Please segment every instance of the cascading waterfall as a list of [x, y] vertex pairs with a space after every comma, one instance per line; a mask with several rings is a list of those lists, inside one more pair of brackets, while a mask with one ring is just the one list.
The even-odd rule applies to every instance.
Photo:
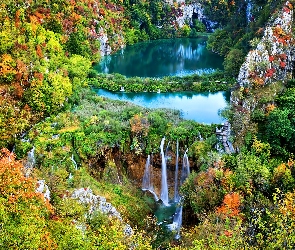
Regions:
[[[165, 138], [163, 138], [161, 142], [160, 149], [161, 159], [162, 163], [161, 184], [161, 191], [160, 198], [164, 206], [159, 206], [156, 212], [160, 215], [159, 217], [161, 218], [159, 224], [161, 224], [172, 220], [172, 224], [166, 224], [166, 227], [170, 230], [176, 232], [175, 239], [180, 239], [180, 229], [182, 225], [182, 217], [183, 209], [182, 202], [183, 202], [182, 198], [179, 194], [179, 185], [182, 185], [190, 173], [190, 166], [188, 157], [187, 153], [188, 149], [184, 153], [182, 161], [182, 167], [180, 175], [180, 184], [178, 180], [179, 178], [179, 143], [177, 139], [176, 151], [175, 174], [174, 192], [174, 196], [173, 203], [169, 204], [168, 188], [167, 173], [167, 157], [169, 142], [164, 153], [164, 148]], [[155, 194], [152, 182], [152, 173], [151, 175], [152, 168], [151, 163], [151, 159], [150, 154], [147, 158], [142, 184], [142, 190], [151, 192], [154, 195], [156, 202], [158, 199], [157, 195]], [[170, 213], [169, 217], [163, 217], [167, 219], [163, 220], [161, 216], [166, 216]], [[171, 213], [174, 209], [173, 219]]]
[[[179, 200], [174, 202], [178, 202], [178, 206], [174, 215], [173, 219], [173, 223], [169, 225], [168, 226], [169, 229], [172, 230], [176, 231], [175, 239], [179, 239], [180, 237], [180, 230], [182, 223], [182, 213], [183, 209], [181, 196], [180, 198], [179, 196]], [[190, 173], [190, 169], [189, 160], [187, 154], [188, 149], [187, 149], [184, 154], [180, 181], [181, 181], [181, 185], [182, 185]], [[177, 146], [177, 151], [178, 149], [178, 144]]]
[[167, 160], [168, 151], [169, 149], [170, 141], [169, 141], [166, 147], [165, 154], [165, 159]]
[[165, 206], [169, 206], [168, 188], [167, 177], [167, 173], [166, 160], [163, 148], [164, 148], [165, 137], [164, 137], [161, 142], [160, 149], [161, 150], [162, 166], [161, 190], [161, 194], [160, 197], [162, 201]]
[[174, 202], [178, 202], [179, 200], [178, 185], [178, 167], [179, 151], [179, 143], [177, 138], [177, 143], [176, 156], [175, 171], [175, 175], [174, 190]]
[[78, 170], [78, 167], [76, 162], [74, 158], [74, 156], [72, 153], [71, 160], [73, 163], [75, 167], [75, 170]]
[[248, 0], [247, 2], [246, 11], [247, 22], [250, 23], [252, 20], [252, 15], [253, 5], [251, 1], [252, 0]]
[[150, 159], [150, 155], [148, 155], [145, 167], [145, 170], [143, 178], [142, 186], [142, 190], [144, 191], [148, 191], [153, 194], [156, 201], [160, 200], [154, 191], [154, 189], [152, 183], [151, 163]]
[[180, 230], [182, 223], [182, 215], [183, 207], [182, 205], [178, 207], [177, 208], [175, 214], [174, 213], [173, 223], [169, 225], [170, 230], [172, 230], [176, 231], [177, 234], [175, 235], [175, 239], [179, 239], [180, 237]]
[[185, 179], [189, 176], [190, 172], [190, 168], [189, 161], [187, 154], [188, 149], [187, 151], [186, 149], [184, 156], [183, 157], [183, 162], [181, 174], [181, 186], [184, 183]]
[[151, 187], [151, 179], [150, 162], [150, 155], [148, 155], [145, 167], [145, 170], [143, 178], [142, 187], [143, 190], [149, 190]]

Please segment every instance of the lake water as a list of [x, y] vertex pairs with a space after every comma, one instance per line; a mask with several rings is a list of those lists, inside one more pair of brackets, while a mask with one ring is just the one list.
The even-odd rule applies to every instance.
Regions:
[[230, 98], [229, 93], [225, 92], [209, 93], [202, 93], [186, 92], [164, 93], [147, 93], [149, 92], [140, 93], [113, 92], [101, 89], [96, 90], [97, 94], [106, 97], [116, 100], [129, 101], [137, 105], [149, 108], [168, 108], [173, 109], [180, 110], [183, 118], [185, 119], [194, 120], [198, 122], [207, 124], [216, 123], [221, 123], [223, 122], [222, 118], [218, 115], [218, 111], [226, 107], [228, 103]]
[[100, 63], [96, 64], [94, 68], [100, 73], [119, 73], [128, 77], [136, 76], [141, 77], [152, 77], [175, 76], [182, 76], [194, 74], [210, 73], [218, 69], [223, 69], [222, 65], [223, 61], [222, 57], [206, 49], [206, 38], [177, 38], [178, 39], [155, 40], [157, 41], [144, 42], [129, 46], [111, 55], [103, 57]]

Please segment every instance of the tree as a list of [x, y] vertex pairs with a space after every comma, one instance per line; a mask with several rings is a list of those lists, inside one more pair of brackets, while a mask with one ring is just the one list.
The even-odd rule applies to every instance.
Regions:
[[231, 49], [227, 55], [226, 55], [223, 65], [224, 63], [224, 67], [225, 73], [231, 76], [237, 76], [239, 72], [241, 66], [244, 61], [244, 58], [245, 56], [242, 50], [238, 49]]

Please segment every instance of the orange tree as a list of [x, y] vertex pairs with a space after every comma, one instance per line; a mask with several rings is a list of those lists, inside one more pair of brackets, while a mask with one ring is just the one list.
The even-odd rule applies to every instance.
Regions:
[[20, 161], [16, 161], [14, 155], [5, 149], [2, 149], [0, 153], [0, 223], [1, 227], [0, 236], [0, 248], [28, 249], [35, 248], [53, 248], [55, 244], [52, 240], [49, 232], [46, 227], [46, 220], [50, 215], [52, 209], [49, 203], [45, 199], [43, 195], [35, 192], [36, 182], [33, 178], [27, 177], [24, 174], [24, 169], [22, 164]]

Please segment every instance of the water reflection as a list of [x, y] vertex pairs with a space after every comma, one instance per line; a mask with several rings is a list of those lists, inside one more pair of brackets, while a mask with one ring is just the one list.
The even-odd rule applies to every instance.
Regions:
[[112, 55], [105, 56], [100, 63], [95, 66], [96, 70], [101, 73], [119, 73], [128, 77], [134, 76], [145, 77], [150, 77], [179, 76], [189, 75], [195, 73], [208, 73], [212, 72], [218, 68], [222, 69], [223, 58], [211, 52], [206, 49], [206, 40], [203, 38], [181, 38], [175, 39], [160, 40], [141, 43], [129, 46]]
[[178, 110], [180, 110], [183, 116], [183, 118], [197, 121], [197, 122], [209, 124], [212, 123], [221, 123], [222, 121], [221, 117], [217, 114], [219, 110], [225, 108], [229, 100], [229, 96], [226, 92], [208, 93], [197, 94], [193, 92], [160, 93], [136, 93], [112, 92], [101, 89], [96, 90], [98, 95], [104, 96], [115, 100], [130, 101], [138, 105], [149, 108], [168, 108]]

